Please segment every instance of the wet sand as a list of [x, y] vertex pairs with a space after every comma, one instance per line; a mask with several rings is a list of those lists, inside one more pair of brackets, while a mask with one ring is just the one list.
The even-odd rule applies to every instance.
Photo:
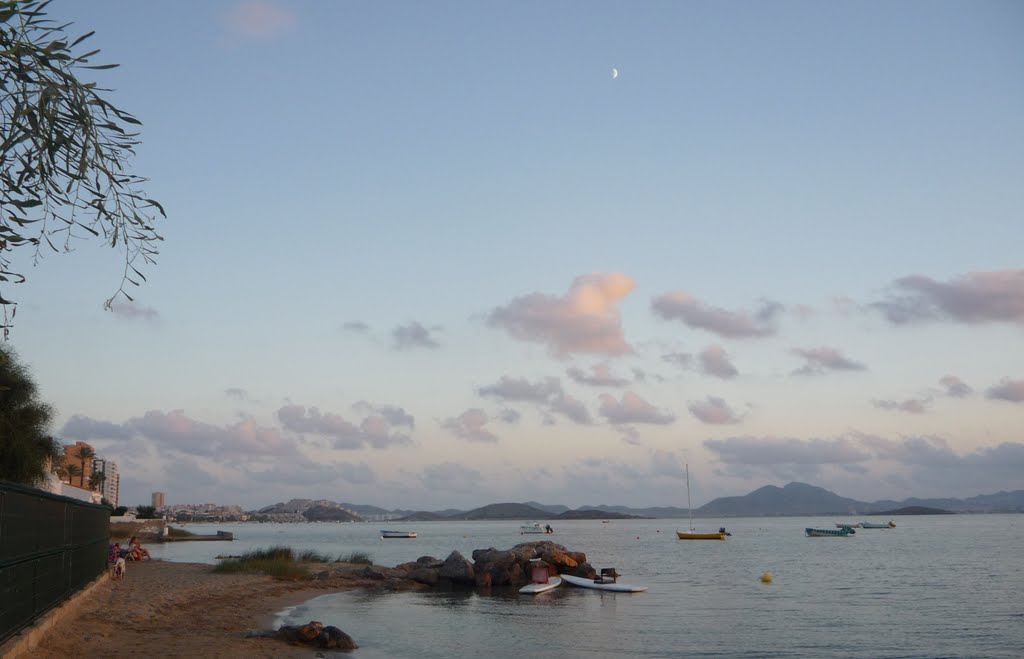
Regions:
[[[333, 564], [313, 569], [330, 570], [330, 575], [318, 580], [284, 581], [261, 575], [213, 573], [211, 565], [158, 561], [129, 562], [124, 581], [105, 580], [31, 652], [31, 656], [48, 658], [133, 656], [218, 657], [314, 657], [318, 651], [312, 647], [291, 646], [281, 640], [245, 637], [248, 630], [272, 628], [273, 616], [284, 608], [327, 593], [379, 585], [362, 577], [363, 565]], [[358, 630], [348, 629], [344, 620], [323, 620], [324, 625], [336, 625], [359, 641]]]

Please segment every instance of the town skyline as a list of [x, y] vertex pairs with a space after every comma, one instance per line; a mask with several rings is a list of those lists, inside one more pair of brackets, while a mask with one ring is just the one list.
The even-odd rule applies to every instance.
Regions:
[[1024, 47], [1020, 4], [907, 2], [883, 8], [795, 2], [769, 6], [585, 3], [494, 7], [454, 1], [421, 6], [219, 1], [191, 7], [122, 1], [50, 4], [71, 35], [97, 30], [89, 43], [119, 68], [92, 72], [116, 104], [143, 120], [135, 168], [149, 178], [145, 191], [167, 209], [160, 256], [132, 297], [102, 309], [124, 267], [103, 245], [80, 243], [71, 254], [47, 254], [17, 289], [18, 313], [10, 341], [57, 412], [54, 434], [62, 443], [87, 442], [120, 467], [121, 502], [136, 506], [156, 490], [246, 506], [307, 496], [393, 507], [421, 501], [423, 509], [460, 508], [473, 501], [556, 501], [573, 507], [607, 500], [630, 506], [685, 505], [687, 464], [694, 503], [798, 480], [864, 500], [973, 495], [1024, 488], [1024, 201]]

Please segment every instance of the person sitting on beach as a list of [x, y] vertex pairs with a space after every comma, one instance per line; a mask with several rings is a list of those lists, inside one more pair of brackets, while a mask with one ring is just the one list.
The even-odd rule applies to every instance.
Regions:
[[136, 535], [131, 537], [129, 544], [129, 553], [133, 560], [139, 561], [143, 560], [147, 560], [151, 558], [150, 554], [147, 549], [143, 548]]
[[110, 547], [108, 553], [108, 563], [115, 563], [117, 559], [122, 557], [120, 543], [113, 543]]

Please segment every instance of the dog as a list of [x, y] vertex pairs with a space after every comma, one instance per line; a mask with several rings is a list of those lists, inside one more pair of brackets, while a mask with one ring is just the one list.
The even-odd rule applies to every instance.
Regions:
[[118, 557], [114, 564], [112, 569], [111, 578], [117, 580], [124, 580], [126, 573], [126, 560], [122, 557]]

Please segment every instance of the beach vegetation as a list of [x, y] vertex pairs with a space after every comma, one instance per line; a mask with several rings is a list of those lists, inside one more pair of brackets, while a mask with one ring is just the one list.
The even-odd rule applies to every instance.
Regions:
[[55, 410], [40, 398], [37, 386], [28, 369], [18, 361], [16, 353], [8, 346], [0, 346], [0, 480], [32, 486], [42, 483], [54, 467], [62, 462], [62, 446], [49, 432]]
[[136, 507], [136, 519], [152, 519], [157, 518], [155, 506], [150, 506], [140, 505]]
[[352, 553], [340, 555], [339, 556], [336, 562], [345, 563], [351, 563], [372, 565], [372, 557], [368, 554], [364, 552], [352, 552]]
[[246, 573], [265, 574], [276, 578], [294, 580], [307, 579], [311, 576], [309, 569], [297, 559], [295, 553], [290, 547], [280, 546], [275, 546], [267, 549], [256, 549], [246, 553], [237, 558], [224, 559], [214, 567], [214, 572], [221, 573]]
[[330, 557], [311, 550], [305, 550], [298, 554], [297, 560], [301, 562], [322, 563], [326, 563], [331, 561]]
[[[93, 62], [99, 51], [85, 42], [95, 33], [88, 32], [75, 37], [64, 32], [71, 24], [49, 18], [46, 9], [49, 2], [32, 0], [0, 0], [0, 112], [4, 118], [0, 138], [0, 287], [23, 283], [27, 278], [14, 263], [15, 254], [27, 253], [37, 262], [46, 251], [69, 252], [78, 239], [96, 239], [122, 253], [121, 284], [104, 306], [109, 309], [122, 297], [130, 303], [129, 286], [141, 286], [143, 265], [154, 263], [161, 237], [154, 226], [158, 215], [167, 217], [159, 202], [146, 197], [141, 186], [147, 179], [129, 172], [128, 164], [140, 142], [136, 129], [142, 122], [105, 99], [107, 90], [86, 79], [86, 75], [118, 65]], [[7, 337], [18, 307], [0, 291], [3, 336]]]

